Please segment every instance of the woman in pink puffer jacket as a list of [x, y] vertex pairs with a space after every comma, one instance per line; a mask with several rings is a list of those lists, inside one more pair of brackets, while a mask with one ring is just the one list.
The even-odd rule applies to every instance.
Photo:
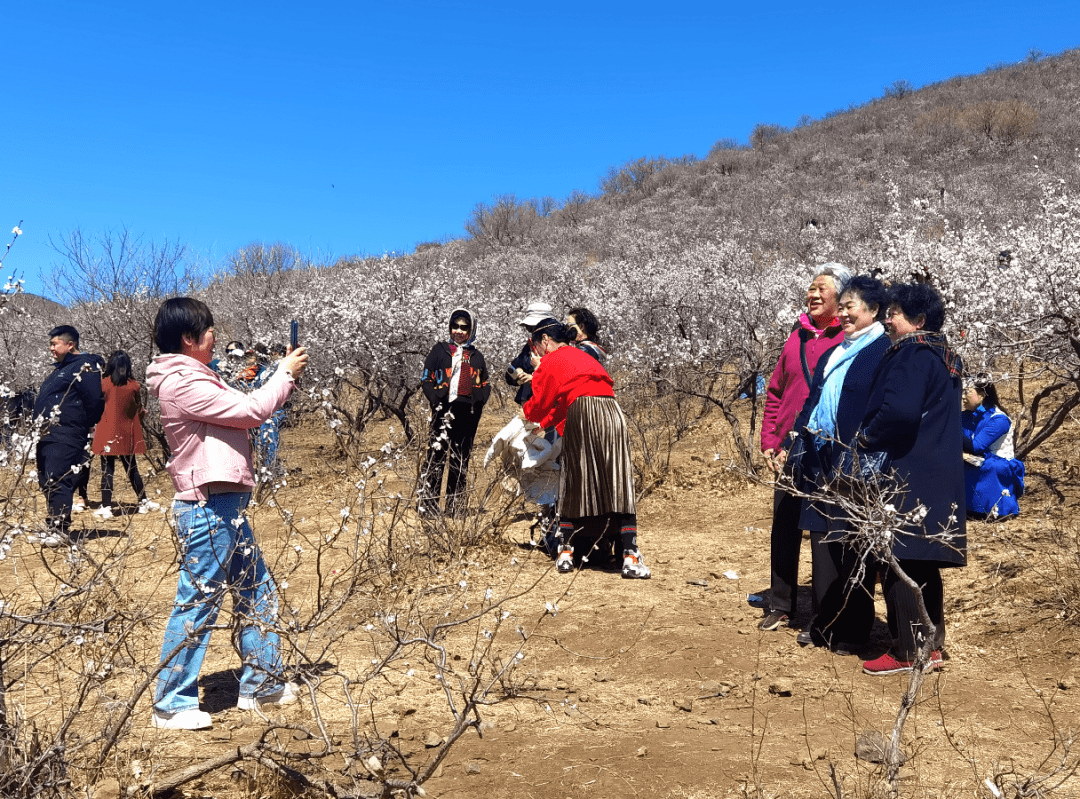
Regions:
[[162, 304], [157, 315], [154, 334], [160, 352], [147, 371], [148, 388], [160, 401], [163, 425], [172, 454], [166, 468], [177, 490], [172, 507], [180, 557], [177, 596], [165, 633], [152, 720], [154, 726], [172, 729], [202, 729], [212, 726], [209, 714], [199, 709], [197, 680], [211, 632], [226, 594], [232, 595], [234, 611], [239, 619], [239, 653], [243, 663], [237, 707], [249, 709], [296, 702], [298, 688], [283, 677], [276, 626], [278, 614], [277, 590], [244, 514], [254, 485], [251, 447], [247, 430], [261, 426], [286, 401], [309, 360], [304, 347], [288, 353], [264, 385], [248, 395], [228, 386], [209, 367], [215, 341], [212, 315], [205, 304], [192, 298], [173, 298]]

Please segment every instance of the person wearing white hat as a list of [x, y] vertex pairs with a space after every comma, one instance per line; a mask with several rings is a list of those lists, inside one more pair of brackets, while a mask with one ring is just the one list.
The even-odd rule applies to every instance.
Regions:
[[527, 305], [524, 316], [517, 322], [527, 331], [527, 339], [519, 355], [515, 357], [506, 370], [505, 377], [507, 384], [517, 388], [514, 401], [522, 406], [532, 395], [531, 381], [534, 368], [532, 357], [533, 353], [531, 338], [533, 332], [557, 321], [554, 317], [552, 306], [546, 302], [536, 301]]

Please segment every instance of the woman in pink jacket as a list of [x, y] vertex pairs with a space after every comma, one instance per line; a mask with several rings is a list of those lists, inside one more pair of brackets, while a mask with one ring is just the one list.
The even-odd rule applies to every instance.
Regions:
[[[761, 448], [771, 469], [779, 472], [791, 442], [789, 433], [809, 394], [810, 384], [817, 361], [826, 352], [843, 340], [843, 331], [838, 318], [838, 300], [852, 273], [840, 263], [830, 263], [819, 267], [806, 295], [807, 312], [802, 314], [786, 341], [768, 386], [761, 435]], [[768, 603], [758, 629], [774, 631], [794, 615], [797, 605], [797, 581], [802, 532], [799, 526], [802, 501], [778, 488], [775, 492], [771, 536], [771, 582]]]
[[160, 401], [163, 426], [172, 453], [166, 468], [177, 488], [172, 510], [181, 553], [175, 605], [166, 628], [152, 719], [154, 726], [173, 729], [203, 729], [212, 726], [209, 714], [199, 709], [197, 680], [212, 629], [226, 594], [233, 596], [234, 613], [239, 617], [239, 653], [243, 663], [237, 707], [246, 709], [289, 704], [297, 700], [297, 687], [283, 679], [278, 637], [274, 630], [278, 614], [277, 591], [244, 514], [255, 484], [248, 430], [258, 427], [286, 402], [308, 359], [304, 347], [289, 353], [262, 387], [247, 394], [230, 387], [209, 367], [215, 341], [213, 318], [206, 304], [192, 298], [173, 298], [161, 304], [155, 323], [156, 344], [161, 352], [147, 370], [149, 389]]

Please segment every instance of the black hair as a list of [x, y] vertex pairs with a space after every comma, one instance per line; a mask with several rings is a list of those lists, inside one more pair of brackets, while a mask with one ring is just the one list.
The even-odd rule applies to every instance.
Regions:
[[470, 314], [466, 311], [462, 310], [458, 310], [451, 315], [449, 322], [449, 328], [453, 329], [454, 322], [459, 319], [464, 319], [468, 325], [469, 332], [472, 332], [473, 323]]
[[159, 308], [155, 321], [155, 341], [159, 350], [163, 353], [180, 354], [182, 350], [184, 335], [196, 340], [214, 325], [213, 316], [206, 304], [199, 300], [189, 297], [179, 297], [165, 300]]
[[559, 321], [553, 317], [545, 317], [533, 325], [521, 325], [531, 334], [535, 333], [538, 330], [543, 330]]
[[995, 385], [991, 382], [989, 374], [979, 373], [972, 379], [971, 384], [975, 389], [983, 398], [981, 404], [987, 408], [997, 408], [1005, 413], [1004, 407], [1002, 408]]
[[928, 332], [939, 332], [944, 324], [945, 316], [944, 302], [938, 293], [929, 283], [906, 283], [893, 286], [890, 291], [888, 304], [899, 307], [905, 316], [914, 323], [920, 315], [925, 319], [922, 329]]
[[115, 386], [124, 386], [132, 377], [132, 363], [129, 355], [120, 349], [111, 354], [102, 375], [103, 378], [108, 377]]
[[60, 325], [51, 329], [48, 334], [49, 339], [59, 337], [74, 344], [76, 350], [79, 349], [80, 335], [77, 329], [70, 325]]
[[568, 311], [568, 316], [573, 316], [580, 330], [585, 334], [586, 340], [595, 341], [600, 327], [599, 321], [596, 317], [589, 309], [582, 307], [573, 308]]
[[536, 330], [532, 333], [531, 339], [534, 345], [539, 345], [544, 335], [548, 336], [558, 343], [566, 344], [573, 343], [574, 337], [565, 324], [554, 320], [552, 323], [542, 327], [538, 326]]
[[850, 279], [839, 298], [842, 299], [843, 295], [849, 293], [853, 294], [869, 308], [877, 305], [877, 310], [874, 321], [883, 321], [889, 298], [889, 291], [881, 281], [868, 275], [859, 275]]

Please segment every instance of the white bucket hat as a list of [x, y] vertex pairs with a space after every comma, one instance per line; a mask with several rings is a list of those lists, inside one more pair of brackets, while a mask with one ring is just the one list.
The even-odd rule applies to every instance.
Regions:
[[528, 305], [526, 309], [525, 316], [519, 320], [519, 324], [531, 327], [546, 319], [554, 318], [551, 305], [544, 302], [533, 302]]

